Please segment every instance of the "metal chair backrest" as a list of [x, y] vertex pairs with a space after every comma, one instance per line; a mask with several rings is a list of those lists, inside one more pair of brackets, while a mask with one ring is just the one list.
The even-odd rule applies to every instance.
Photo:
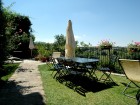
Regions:
[[58, 64], [60, 65], [64, 65], [64, 60], [61, 58], [56, 58]]
[[111, 57], [110, 55], [110, 62], [109, 63], [113, 65], [114, 65], [117, 60], [117, 56], [116, 55], [112, 55]]
[[64, 62], [64, 66], [70, 68], [74, 68], [75, 63], [70, 59], [66, 59]]
[[65, 66], [72, 66], [74, 62], [70, 59], [65, 60], [65, 64], [64, 62]]
[[140, 61], [138, 60], [123, 59], [122, 59], [119, 59], [120, 65], [121, 65], [123, 69], [125, 74], [129, 80], [136, 82], [140, 82]]
[[109, 68], [110, 69], [114, 69], [115, 68], [115, 64], [117, 60], [118, 59], [116, 55], [111, 55], [109, 58], [109, 62], [108, 63], [104, 65], [104, 63], [103, 65], [101, 61], [101, 67]]

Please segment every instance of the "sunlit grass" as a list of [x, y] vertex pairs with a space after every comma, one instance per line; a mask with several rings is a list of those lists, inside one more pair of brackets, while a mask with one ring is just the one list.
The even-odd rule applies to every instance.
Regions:
[[[49, 69], [46, 64], [44, 65], [40, 65], [39, 68], [42, 78], [44, 90], [46, 95], [47, 103], [46, 101], [47, 105], [136, 105], [136, 103], [137, 103], [135, 99], [129, 98], [123, 95], [122, 92], [125, 87], [124, 83], [125, 84], [127, 84], [129, 81], [124, 77], [111, 75], [113, 79], [117, 85], [105, 84], [107, 83], [99, 82], [94, 82], [97, 84], [89, 84], [89, 89], [91, 85], [91, 91], [89, 91], [85, 92], [85, 96], [80, 94], [76, 91], [73, 90], [75, 89], [72, 89], [65, 85], [66, 84], [65, 82], [61, 83], [55, 79], [53, 77], [51, 69], [50, 71]], [[132, 89], [128, 89], [130, 90], [129, 93], [130, 94], [135, 96], [137, 89], [138, 88], [134, 88]], [[98, 78], [101, 74], [101, 72], [97, 72]], [[101, 86], [106, 86], [104, 87], [99, 87]], [[79, 85], [78, 87], [80, 87]], [[99, 85], [100, 84], [102, 85]]]

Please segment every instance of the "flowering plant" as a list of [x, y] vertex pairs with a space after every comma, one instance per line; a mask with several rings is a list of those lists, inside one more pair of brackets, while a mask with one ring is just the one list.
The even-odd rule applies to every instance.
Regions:
[[128, 44], [128, 50], [132, 52], [140, 51], [140, 42], [133, 42], [132, 40], [132, 43]]
[[112, 47], [115, 43], [114, 42], [110, 42], [107, 40], [103, 40], [99, 43], [99, 47], [102, 48], [112, 48]]

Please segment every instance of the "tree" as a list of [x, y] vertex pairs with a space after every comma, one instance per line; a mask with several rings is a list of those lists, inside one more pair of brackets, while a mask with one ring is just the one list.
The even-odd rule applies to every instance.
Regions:
[[3, 7], [3, 12], [5, 16], [5, 18], [7, 22], [6, 23], [5, 29], [5, 33], [8, 38], [8, 44], [7, 49], [9, 49], [8, 52], [10, 54], [18, 57], [18, 55], [14, 55], [16, 54], [12, 52], [15, 51], [20, 51], [25, 54], [20, 54], [25, 56], [22, 56], [22, 58], [28, 58], [30, 54], [29, 53], [29, 42], [30, 36], [34, 38], [32, 39], [35, 39], [34, 35], [31, 35], [32, 30], [31, 27], [31, 21], [30, 21], [28, 16], [23, 16], [17, 13], [11, 11], [10, 8], [12, 5], [11, 6], [4, 8]]
[[38, 59], [42, 61], [46, 60], [45, 61], [47, 60], [45, 59], [49, 60], [50, 55], [53, 53], [51, 52], [52, 48], [51, 46], [53, 46], [49, 43], [41, 42], [35, 42], [35, 46], [37, 50], [36, 51], [36, 55], [35, 59], [38, 60]]
[[7, 36], [5, 34], [6, 21], [3, 9], [2, 2], [1, 0], [0, 1], [0, 68], [2, 68], [2, 66], [6, 58], [7, 52]]
[[53, 49], [57, 51], [64, 52], [65, 48], [65, 46], [66, 40], [63, 34], [59, 35], [55, 35], [55, 41], [53, 45], [54, 48]]
[[[24, 57], [22, 58], [29, 57], [30, 53], [29, 55], [29, 47], [28, 49], [29, 45], [29, 41], [31, 34], [31, 23], [28, 17], [27, 16], [23, 16], [17, 15], [14, 20], [12, 24], [14, 25], [14, 29], [13, 29], [11, 38], [10, 43], [9, 45], [13, 45], [15, 47], [13, 47], [14, 49], [11, 48], [13, 53], [13, 50], [18, 51], [22, 51], [22, 54], [23, 52], [25, 56], [21, 56]], [[33, 34], [32, 37], [34, 37]]]
[[80, 43], [81, 47], [89, 47], [90, 43], [89, 45], [83, 42], [83, 41], [81, 42]]

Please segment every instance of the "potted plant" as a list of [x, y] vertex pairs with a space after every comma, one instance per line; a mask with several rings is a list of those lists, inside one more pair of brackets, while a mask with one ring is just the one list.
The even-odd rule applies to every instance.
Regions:
[[46, 57], [41, 57], [41, 61], [44, 62], [48, 61], [47, 60]]
[[39, 56], [36, 56], [35, 59], [37, 62], [39, 60]]
[[111, 49], [112, 47], [115, 43], [114, 42], [110, 42], [107, 40], [103, 40], [99, 43], [99, 47], [102, 49]]
[[51, 55], [50, 51], [46, 50], [44, 53], [44, 58], [45, 56], [47, 63], [50, 59], [50, 55]]
[[45, 62], [49, 60], [50, 52], [51, 51], [46, 50], [46, 47], [42, 45], [38, 45], [40, 46], [37, 46], [38, 52], [38, 56], [40, 61]]
[[128, 51], [131, 53], [135, 52], [139, 52], [140, 50], [140, 42], [133, 42], [132, 40], [132, 43], [128, 44]]

